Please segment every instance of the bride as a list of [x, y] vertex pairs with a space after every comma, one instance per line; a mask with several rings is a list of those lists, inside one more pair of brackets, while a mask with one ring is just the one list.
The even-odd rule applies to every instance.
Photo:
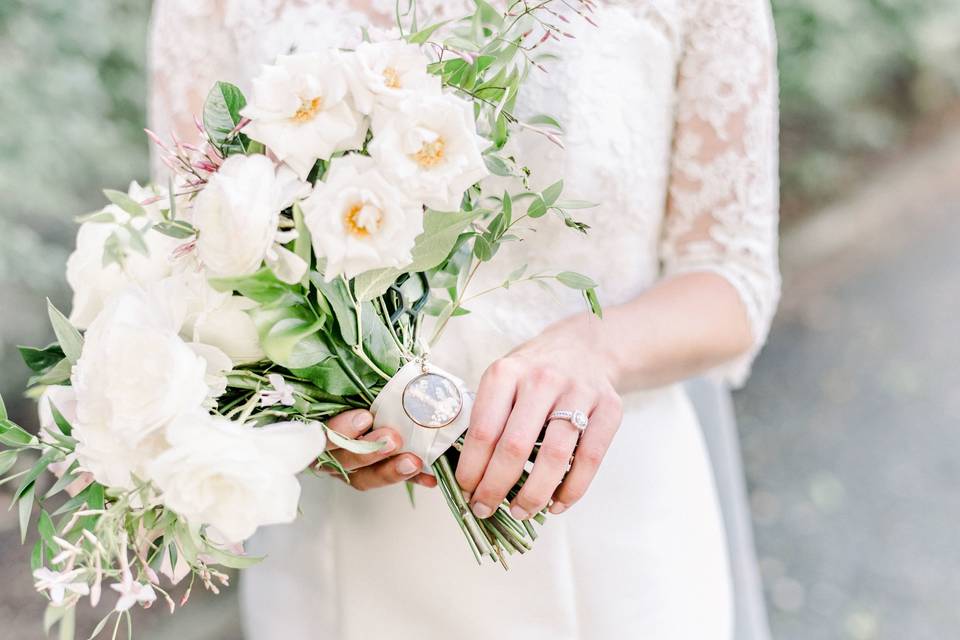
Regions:
[[[457, 476], [479, 518], [487, 515], [514, 483], [544, 422], [553, 411], [583, 411], [590, 419], [582, 437], [568, 419], [552, 419], [529, 481], [511, 506], [521, 519], [548, 505], [552, 514], [532, 554], [513, 559], [510, 572], [476, 566], [419, 460], [410, 454], [345, 455], [340, 459], [353, 470], [350, 486], [327, 478], [305, 481], [301, 519], [294, 525], [266, 530], [251, 550], [271, 557], [247, 574], [243, 589], [245, 626], [251, 640], [325, 638], [336, 640], [459, 638], [721, 640], [732, 638], [731, 588], [723, 530], [700, 427], [680, 382], [704, 371], [736, 384], [745, 380], [752, 359], [762, 345], [778, 298], [775, 49], [767, 0], [555, 1], [573, 37], [556, 46], [560, 59], [529, 81], [519, 114], [551, 113], [566, 126], [563, 150], [535, 134], [516, 136], [536, 184], [537, 176], [563, 175], [569, 196], [601, 203], [581, 216], [592, 228], [583, 240], [558, 224], [542, 226], [534, 239], [505, 248], [515, 254], [499, 263], [546, 269], [561, 264], [590, 275], [600, 283], [606, 318], [600, 322], [583, 312], [578, 296], [531, 289], [479, 298], [446, 335], [432, 357], [477, 388], [476, 404]], [[260, 65], [287, 51], [355, 46], [363, 28], [392, 26], [395, 0], [156, 0], [152, 37], [151, 127], [162, 134], [193, 135], [192, 118], [215, 79], [231, 81], [246, 90]], [[419, 0], [420, 21], [459, 17], [473, 11], [468, 0]], [[335, 429], [357, 436], [370, 428], [371, 415], [357, 410], [333, 420]], [[428, 488], [417, 492], [415, 510], [404, 499], [402, 481], [410, 479]], [[388, 429], [371, 434], [398, 449], [398, 435]], [[503, 281], [494, 264], [478, 280]], [[589, 22], [575, 14], [594, 4]]]

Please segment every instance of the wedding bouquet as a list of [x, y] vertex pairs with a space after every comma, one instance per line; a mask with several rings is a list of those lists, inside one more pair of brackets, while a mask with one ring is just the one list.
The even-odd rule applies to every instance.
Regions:
[[[75, 301], [69, 318], [48, 305], [57, 342], [44, 348], [20, 348], [34, 374], [28, 393], [39, 399], [41, 432], [38, 438], [10, 421], [0, 401], [0, 475], [20, 483], [14, 493], [23, 537], [33, 521], [39, 535], [31, 559], [37, 589], [50, 597], [46, 627], [59, 623], [62, 636], [72, 635], [75, 606], [84, 595], [96, 606], [106, 580], [120, 597], [93, 637], [113, 619], [114, 636], [134, 604], [150, 605], [161, 595], [174, 610], [170, 586], [191, 579], [179, 602], [185, 603], [196, 579], [214, 593], [229, 581], [224, 569], [245, 567], [259, 560], [244, 555], [241, 544], [261, 525], [293, 521], [301, 492], [296, 476], [302, 469], [343, 471], [327, 444], [358, 453], [376, 452], [381, 443], [346, 438], [327, 428], [324, 420], [351, 408], [371, 408], [377, 422], [400, 429], [407, 449], [423, 457], [477, 561], [529, 550], [536, 533], [530, 522], [514, 520], [505, 503], [487, 520], [474, 517], [453, 476], [473, 397], [460, 380], [430, 364], [429, 348], [452, 318], [465, 313], [466, 292], [479, 268], [549, 213], [578, 233], [587, 229], [568, 213], [586, 203], [562, 200], [562, 180], [539, 192], [529, 189], [529, 171], [505, 150], [512, 133], [523, 127], [559, 142], [559, 125], [548, 115], [522, 121], [512, 112], [529, 71], [540, 66], [538, 44], [565, 35], [549, 2], [514, 4], [503, 14], [479, 0], [475, 13], [451, 24], [420, 28], [398, 16], [399, 36], [366, 39], [355, 49], [283, 55], [254, 78], [249, 102], [237, 87], [221, 81], [211, 90], [198, 123], [204, 144], [164, 143], [151, 133], [172, 173], [167, 186], [131, 186], [128, 192], [104, 191], [111, 204], [81, 219], [76, 248], [66, 266]], [[529, 273], [518, 264], [502, 288], [524, 282], [555, 283], [581, 290], [593, 312], [600, 314], [594, 282], [577, 272]], [[511, 187], [496, 193], [485, 187], [493, 174]], [[36, 464], [17, 470], [18, 457], [38, 452]], [[48, 469], [60, 478], [42, 491], [40, 477]], [[578, 13], [590, 10], [586, 2], [573, 4]]]

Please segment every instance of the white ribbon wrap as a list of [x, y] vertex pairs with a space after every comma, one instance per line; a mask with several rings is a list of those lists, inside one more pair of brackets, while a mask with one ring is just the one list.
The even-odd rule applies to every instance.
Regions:
[[456, 419], [448, 425], [438, 429], [422, 427], [416, 423], [408, 416], [403, 407], [403, 393], [408, 384], [415, 378], [425, 372], [419, 361], [413, 361], [403, 366], [386, 385], [371, 405], [371, 411], [374, 415], [374, 428], [385, 427], [393, 428], [401, 435], [404, 445], [400, 451], [413, 453], [423, 460], [423, 473], [433, 475], [431, 465], [468, 429], [474, 394], [467, 389], [464, 382], [455, 376], [431, 364], [427, 365], [427, 372], [446, 377], [456, 385], [460, 392], [462, 400], [462, 408]]

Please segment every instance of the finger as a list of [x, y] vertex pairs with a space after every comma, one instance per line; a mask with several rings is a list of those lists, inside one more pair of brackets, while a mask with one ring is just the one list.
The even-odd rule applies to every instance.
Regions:
[[411, 479], [410, 481], [418, 485], [428, 488], [435, 488], [437, 485], [437, 481], [435, 477], [424, 473], [420, 473], [420, 474]]
[[[553, 420], [548, 425], [545, 436], [536, 455], [532, 471], [518, 494], [514, 499], [511, 506], [511, 513], [516, 519], [524, 520], [540, 512], [548, 503], [567, 472], [580, 435], [579, 430], [568, 420]], [[595, 403], [589, 394], [580, 393], [564, 395], [554, 406], [552, 410], [581, 410], [591, 416]]]
[[456, 470], [456, 479], [461, 488], [469, 494], [475, 490], [481, 479], [511, 412], [516, 393], [517, 375], [509, 360], [503, 359], [495, 362], [484, 374], [479, 385], [470, 420], [470, 424]]
[[379, 441], [383, 444], [378, 451], [367, 454], [360, 454], [341, 449], [336, 450], [332, 454], [346, 470], [350, 471], [374, 464], [388, 457], [397, 451], [402, 444], [402, 437], [395, 431], [387, 427], [382, 427], [363, 436], [359, 440], [373, 442]]
[[[334, 417], [327, 421], [327, 427], [344, 436], [351, 439], [355, 439], [367, 431], [373, 424], [373, 415], [368, 411], [361, 409], [357, 409], [344, 412]], [[327, 450], [336, 450], [338, 447], [331, 442], [328, 442]]]
[[554, 514], [562, 513], [583, 496], [595, 476], [601, 462], [613, 439], [622, 419], [622, 406], [620, 398], [614, 393], [610, 393], [605, 399], [601, 400], [594, 411], [575, 451], [573, 463], [569, 472], [554, 494], [553, 501], [549, 511]]
[[362, 468], [350, 474], [350, 485], [361, 491], [365, 491], [386, 486], [414, 478], [422, 471], [422, 461], [413, 454], [405, 453]]
[[534, 375], [531, 380], [521, 384], [515, 405], [481, 480], [473, 494], [471, 508], [478, 518], [487, 518], [495, 511], [519, 478], [560, 390], [559, 386], [549, 374]]

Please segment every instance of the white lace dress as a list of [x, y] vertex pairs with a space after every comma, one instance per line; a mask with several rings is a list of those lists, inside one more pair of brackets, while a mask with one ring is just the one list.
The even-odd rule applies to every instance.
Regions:
[[[565, 515], [550, 518], [532, 554], [513, 558], [509, 573], [492, 566], [477, 567], [438, 492], [418, 490], [416, 510], [410, 508], [401, 486], [361, 495], [335, 481], [305, 480], [301, 519], [295, 525], [265, 529], [251, 547], [270, 558], [247, 574], [242, 586], [246, 629], [251, 640], [298, 639], [367, 640], [374, 638], [435, 639], [728, 640], [732, 629], [729, 577], [721, 520], [698, 422], [680, 385], [625, 394], [625, 420], [587, 496]], [[599, 29], [575, 18], [567, 27], [578, 37], [564, 41], [548, 74], [534, 74], [520, 107], [521, 114], [551, 113], [566, 125], [565, 151], [534, 135], [518, 137], [518, 150], [538, 181], [564, 177], [569, 197], [603, 203], [579, 216], [593, 228], [584, 239], [558, 223], [542, 225], [531, 240], [510, 245], [482, 277], [495, 284], [516, 265], [580, 270], [598, 280], [605, 305], [624, 302], [671, 273], [708, 270], [724, 276], [739, 293], [754, 329], [755, 351], [715, 372], [734, 383], [744, 380], [753, 354], [762, 345], [780, 291], [776, 254], [777, 198], [775, 50], [767, 0], [600, 1], [593, 17]], [[395, 0], [310, 1], [244, 0], [155, 0], [152, 40], [151, 126], [162, 135], [174, 130], [189, 136], [193, 116], [214, 79], [225, 79], [246, 88], [259, 65], [286, 51], [356, 44], [363, 25], [389, 26]], [[551, 294], [533, 286], [478, 299], [469, 315], [456, 319], [436, 353], [439, 363], [474, 383], [490, 362], [560, 317], [583, 309], [578, 295], [561, 291]], [[419, 0], [420, 9], [447, 16], [465, 13], [465, 0]]]

